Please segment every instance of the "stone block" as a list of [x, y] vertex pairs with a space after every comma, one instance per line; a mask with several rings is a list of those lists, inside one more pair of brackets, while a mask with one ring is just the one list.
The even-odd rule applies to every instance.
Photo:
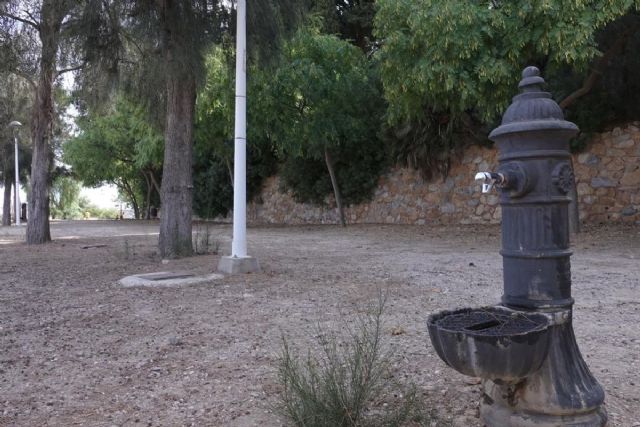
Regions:
[[597, 156], [589, 152], [586, 152], [579, 155], [578, 156], [578, 162], [581, 164], [591, 165], [595, 165], [599, 164], [600, 160], [601, 159]]
[[441, 205], [439, 209], [441, 213], [448, 214], [450, 214], [456, 212], [456, 206], [451, 203], [443, 203], [445, 204]]
[[605, 144], [601, 141], [597, 141], [596, 143], [595, 141], [589, 146], [589, 151], [595, 155], [600, 156], [604, 156], [606, 153], [607, 148]]
[[615, 187], [616, 183], [607, 178], [599, 177], [595, 177], [591, 179], [591, 187], [596, 188], [608, 188]]
[[623, 186], [628, 187], [636, 187], [640, 188], [640, 169], [634, 170], [636, 171], [630, 172], [624, 173], [624, 174], [620, 180], [620, 184]]
[[625, 164], [624, 160], [621, 159], [623, 158], [612, 158], [610, 162], [607, 165], [607, 169], [611, 171], [621, 171], [625, 169]]
[[619, 149], [615, 148], [608, 148], [606, 151], [606, 155], [614, 157], [625, 157], [627, 154], [626, 150]]
[[629, 134], [623, 134], [619, 136], [618, 136], [613, 139], [613, 146], [617, 148], [626, 148], [633, 147], [635, 143], [631, 135]]
[[588, 184], [583, 182], [579, 182], [577, 186], [577, 191], [579, 195], [588, 195], [593, 193], [593, 188]]
[[582, 198], [582, 203], [587, 204], [593, 204], [594, 200], [594, 197], [592, 195], [588, 195]]
[[494, 220], [501, 220], [502, 216], [502, 211], [500, 208], [496, 208], [493, 213], [493, 216], [492, 216]]

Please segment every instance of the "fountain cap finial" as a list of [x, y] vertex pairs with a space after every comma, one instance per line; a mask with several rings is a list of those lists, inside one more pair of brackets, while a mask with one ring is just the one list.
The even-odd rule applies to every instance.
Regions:
[[540, 75], [539, 69], [533, 65], [524, 69], [522, 73], [522, 79], [519, 84], [520, 93], [513, 98], [512, 103], [505, 112], [500, 126], [492, 131], [488, 138], [492, 140], [503, 135], [535, 131], [568, 131], [576, 134], [579, 130], [575, 124], [564, 120], [564, 115], [560, 106], [551, 98], [551, 94], [542, 90], [545, 81]]
[[538, 92], [542, 90], [542, 85], [544, 85], [545, 81], [541, 76], [540, 78], [540, 72], [538, 68], [534, 66], [528, 66], [523, 70], [522, 75], [522, 79], [518, 86], [521, 90], [521, 92]]

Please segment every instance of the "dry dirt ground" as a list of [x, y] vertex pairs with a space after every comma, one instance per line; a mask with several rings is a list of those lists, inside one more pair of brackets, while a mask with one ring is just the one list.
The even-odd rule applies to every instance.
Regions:
[[[441, 420], [460, 426], [480, 426], [477, 411], [480, 386], [443, 365], [431, 347], [425, 325], [428, 314], [442, 309], [492, 304], [500, 300], [502, 282], [498, 227], [353, 226], [343, 229], [333, 226], [249, 228], [249, 252], [260, 260], [264, 273], [224, 278], [216, 282], [181, 288], [122, 288], [116, 281], [126, 275], [170, 270], [209, 273], [215, 269], [220, 255], [203, 255], [162, 264], [156, 252], [157, 222], [84, 222], [53, 223], [54, 243], [30, 247], [20, 242], [25, 228], [0, 228], [0, 426], [186, 426], [276, 426], [284, 423], [271, 409], [277, 390], [275, 368], [283, 334], [303, 348], [317, 327], [340, 329], [383, 291], [388, 295], [385, 317], [385, 341], [395, 354], [396, 378], [415, 383], [425, 404], [437, 409]], [[582, 352], [591, 369], [605, 389], [611, 426], [640, 426], [640, 227], [590, 228], [574, 240], [573, 268], [576, 336]], [[210, 243], [224, 255], [230, 250], [231, 226], [210, 225]], [[206, 234], [206, 225], [195, 227], [200, 238]], [[84, 249], [88, 245], [107, 245]]]

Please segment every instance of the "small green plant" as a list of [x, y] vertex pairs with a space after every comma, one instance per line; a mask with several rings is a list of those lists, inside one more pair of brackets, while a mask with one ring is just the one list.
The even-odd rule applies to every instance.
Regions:
[[431, 417], [424, 414], [417, 397], [415, 387], [400, 384], [393, 380], [391, 369], [391, 354], [384, 349], [382, 317], [385, 298], [381, 298], [377, 307], [358, 319], [356, 330], [349, 329], [345, 340], [340, 340], [336, 334], [318, 330], [315, 336], [318, 354], [308, 351], [306, 357], [296, 356], [288, 340], [283, 335], [281, 354], [278, 361], [278, 380], [282, 388], [277, 410], [296, 426], [315, 427], [398, 426], [411, 426], [430, 425]]

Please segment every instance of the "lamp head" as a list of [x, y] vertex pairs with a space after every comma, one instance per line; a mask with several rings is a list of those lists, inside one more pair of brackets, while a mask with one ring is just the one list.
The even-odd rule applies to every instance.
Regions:
[[23, 125], [20, 122], [16, 121], [11, 121], [8, 126], [15, 129], [20, 127]]

